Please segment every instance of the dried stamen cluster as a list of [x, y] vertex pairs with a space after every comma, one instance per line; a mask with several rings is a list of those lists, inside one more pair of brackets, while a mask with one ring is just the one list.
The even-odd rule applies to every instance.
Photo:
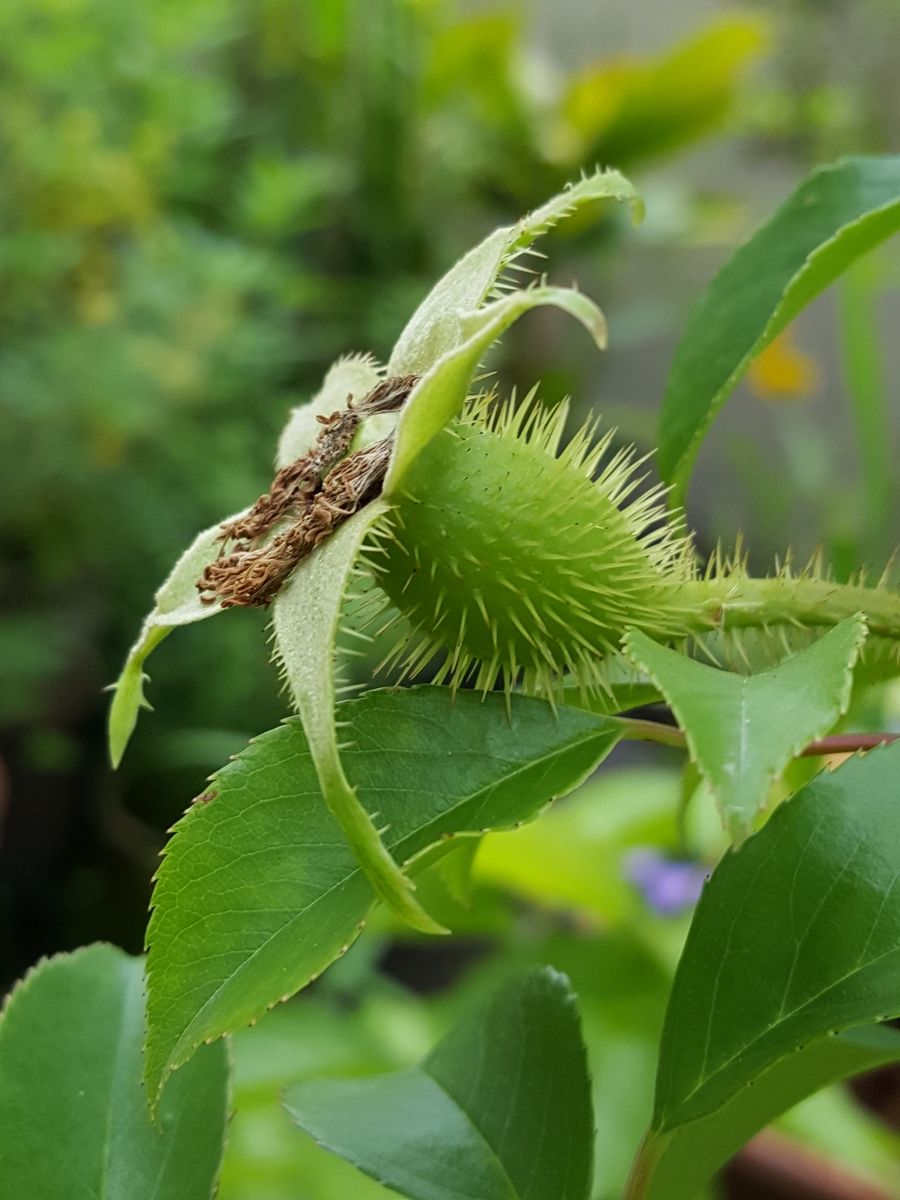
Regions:
[[240, 518], [223, 524], [220, 537], [223, 542], [230, 540], [248, 542], [258, 539], [270, 530], [275, 523], [295, 509], [306, 505], [321, 484], [322, 476], [346, 454], [362, 420], [360, 413], [349, 406], [346, 410], [317, 418], [322, 426], [316, 443], [310, 451], [276, 473], [270, 491], [260, 496], [249, 511]]
[[[396, 410], [403, 404], [419, 377], [409, 375], [382, 380], [356, 407], [349, 396], [347, 408], [318, 419], [323, 427], [313, 448], [277, 473], [269, 492], [260, 497], [246, 515], [222, 526], [221, 541], [236, 540], [232, 551], [208, 565], [197, 585], [204, 603], [219, 602], [223, 607], [268, 605], [298, 563], [331, 534], [340, 524], [379, 494], [389, 461], [392, 441], [389, 437], [353, 454], [346, 454], [362, 421], [372, 415]], [[254, 545], [280, 521], [291, 516], [294, 522], [264, 546]]]

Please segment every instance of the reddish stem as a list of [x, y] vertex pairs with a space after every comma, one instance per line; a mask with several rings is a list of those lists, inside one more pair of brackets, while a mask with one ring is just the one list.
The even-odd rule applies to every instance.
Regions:
[[860, 733], [852, 733], [835, 735], [811, 742], [802, 752], [803, 756], [812, 756], [851, 753], [873, 749], [881, 745], [890, 743], [898, 739], [900, 734], [887, 732], [870, 734]]
[[827, 1161], [814, 1152], [771, 1130], [766, 1130], [752, 1139], [735, 1158], [732, 1168], [751, 1177], [756, 1185], [773, 1185], [796, 1200], [889, 1200], [892, 1193], [848, 1170], [845, 1166]]

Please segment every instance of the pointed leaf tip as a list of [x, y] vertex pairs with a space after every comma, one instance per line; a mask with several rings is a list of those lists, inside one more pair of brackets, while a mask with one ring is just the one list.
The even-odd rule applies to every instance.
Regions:
[[726, 830], [738, 845], [749, 835], [768, 799], [770, 785], [805, 745], [827, 733], [846, 710], [850, 699], [853, 671], [867, 633], [865, 618], [860, 613], [836, 625], [808, 648], [786, 659], [772, 670], [749, 676], [725, 671], [703, 664], [657, 643], [639, 631], [632, 630], [625, 639], [626, 654], [637, 667], [647, 673], [665, 697], [684, 732], [692, 758], [713, 789]]
[[511, 977], [477, 1009], [468, 1013], [416, 1068], [364, 1079], [310, 1081], [288, 1089], [284, 1105], [297, 1124], [324, 1146], [411, 1200], [438, 1200], [475, 1195], [484, 1200], [524, 1200], [528, 1197], [552, 1197], [556, 1200], [587, 1200], [591, 1185], [593, 1150], [593, 1118], [588, 1071], [576, 1001], [566, 977], [550, 968], [534, 968]]

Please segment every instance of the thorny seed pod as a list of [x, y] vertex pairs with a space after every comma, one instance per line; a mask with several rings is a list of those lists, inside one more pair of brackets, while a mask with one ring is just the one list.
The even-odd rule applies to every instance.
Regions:
[[392, 511], [370, 541], [367, 560], [377, 582], [413, 629], [397, 643], [387, 661], [411, 676], [440, 654], [444, 656], [438, 678], [457, 686], [465, 680], [486, 691], [501, 682], [507, 689], [519, 683], [528, 691], [552, 695], [564, 675], [591, 692], [602, 687], [602, 656], [617, 648], [626, 628], [637, 626], [660, 638], [676, 637], [685, 624], [677, 596], [678, 586], [694, 576], [691, 547], [676, 518], [666, 513], [659, 488], [640, 493], [640, 464], [628, 450], [610, 453], [611, 435], [595, 440], [595, 422], [586, 426], [559, 452], [566, 406], [547, 413], [531, 394], [523, 404], [491, 411], [489, 397], [472, 402], [463, 418], [437, 435], [419, 456]]

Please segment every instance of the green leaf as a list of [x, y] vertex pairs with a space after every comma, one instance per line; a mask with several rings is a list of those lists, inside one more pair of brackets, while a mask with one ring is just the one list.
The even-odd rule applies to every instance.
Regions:
[[141, 1081], [141, 1048], [144, 1030], [143, 963], [110, 946], [96, 945], [43, 962], [14, 989], [0, 1021], [0, 1190], [4, 1195], [40, 1200], [122, 1200], [207, 1200], [213, 1193], [223, 1149], [228, 1101], [228, 1066], [226, 1046], [205, 1047], [162, 1096], [156, 1127], [151, 1121]]
[[754, 358], [783, 329], [805, 305], [828, 286], [851, 262], [900, 229], [900, 156], [847, 158], [814, 171], [765, 225], [728, 260], [692, 312], [672, 366], [659, 424], [659, 467], [662, 475], [683, 494], [696, 451], [715, 415]]
[[781, 1113], [827, 1085], [852, 1076], [900, 1060], [900, 1033], [889, 1027], [873, 1026], [818, 1038], [777, 1060], [753, 1080], [753, 1086], [745, 1086], [714, 1112], [661, 1135], [651, 1135], [642, 1146], [632, 1180], [632, 1195], [643, 1200], [692, 1200], [704, 1182], [710, 1179], [746, 1142]]
[[288, 1089], [284, 1104], [297, 1123], [320, 1143], [411, 1200], [517, 1200], [552, 1197], [556, 1200], [587, 1200], [591, 1187], [593, 1132], [589, 1077], [575, 1001], [566, 977], [545, 966], [514, 977], [450, 1031], [417, 1068], [364, 1079], [304, 1082]]
[[[141, 707], [148, 707], [144, 695], [145, 674], [142, 666], [149, 655], [175, 627], [193, 623], [216, 615], [223, 611], [219, 603], [202, 603], [196, 584], [208, 564], [215, 560], [221, 549], [221, 524], [242, 515], [238, 513], [202, 531], [177, 561], [171, 573], [156, 593], [154, 608], [147, 617], [116, 684], [108, 721], [108, 739], [113, 766], [118, 766], [136, 725]], [[314, 443], [318, 430], [317, 414], [327, 415], [346, 406], [348, 393], [357, 396], [370, 390], [380, 377], [372, 360], [364, 358], [340, 359], [327, 373], [321, 389], [309, 404], [294, 410], [279, 442], [278, 465], [282, 466], [300, 456]]]
[[900, 1010], [900, 742], [850, 760], [836, 771], [822, 773], [775, 812], [766, 826], [721, 862], [701, 899], [675, 981], [662, 1046], [655, 1124], [663, 1130], [711, 1111], [778, 1058], [817, 1036], [887, 1018]]
[[445, 933], [413, 897], [414, 886], [389, 853], [372, 818], [345, 774], [337, 741], [335, 709], [334, 654], [342, 604], [360, 547], [373, 522], [387, 510], [380, 499], [356, 514], [296, 568], [286, 586], [279, 593], [272, 606], [275, 653], [282, 666], [295, 707], [300, 714], [324, 798], [379, 897], [414, 927], [429, 933]]
[[[375, 896], [330, 811], [322, 804], [315, 766], [300, 722], [292, 721], [260, 737], [212, 779], [208, 793], [179, 821], [159, 873], [148, 934], [149, 1020], [146, 1079], [153, 1095], [168, 1072], [187, 1060], [198, 1044], [249, 1023], [268, 1007], [296, 992], [333, 962], [356, 937]], [[509, 716], [502, 696], [460, 692], [454, 699], [445, 688], [420, 688], [400, 691], [375, 691], [337, 708], [346, 743], [344, 758], [366, 812], [376, 811], [394, 860], [403, 866], [449, 835], [507, 827], [535, 816], [549, 799], [574, 788], [618, 742], [620, 727], [603, 717], [534, 700], [513, 696]]]
[[656, 643], [639, 631], [630, 631], [625, 640], [626, 652], [635, 664], [648, 673], [664, 694], [685, 734], [691, 756], [712, 788], [718, 802], [725, 827], [736, 842], [742, 841], [752, 830], [774, 780], [807, 743], [827, 733], [849, 706], [854, 669], [867, 629], [862, 616], [854, 616], [840, 623], [804, 650], [769, 671], [749, 676], [735, 674], [704, 665]]
[[395, 344], [388, 367], [388, 375], [423, 374], [439, 359], [459, 346], [468, 337], [463, 323], [490, 298], [502, 273], [513, 268], [516, 258], [527, 250], [536, 239], [592, 201], [612, 199], [629, 204], [636, 220], [642, 215], [641, 201], [631, 184], [615, 170], [600, 171], [563, 191], [514, 225], [496, 230], [459, 260], [432, 289], [414, 313]]
[[698, 906], [672, 990], [662, 1041], [654, 1114], [650, 1132], [638, 1160], [629, 1197], [673, 1194], [654, 1190], [653, 1176], [668, 1155], [690, 1154], [713, 1165], [737, 1143], [816, 1086], [862, 1068], [895, 1050], [877, 1033], [874, 1039], [837, 1036], [898, 1014], [900, 1004], [900, 742], [850, 760], [832, 773], [823, 773], [785, 803], [739, 852], [728, 853], [713, 875]]
[[483, 356], [497, 338], [523, 314], [539, 306], [555, 306], [567, 312], [581, 322], [601, 348], [605, 346], [606, 324], [602, 314], [593, 302], [573, 289], [542, 286], [516, 292], [477, 311], [456, 314], [454, 319], [455, 343], [425, 373], [410, 395], [400, 415], [396, 435], [396, 442], [383, 490], [386, 497], [396, 491], [409, 467], [427, 443], [449, 423], [460, 411], [469, 393], [471, 381]]

